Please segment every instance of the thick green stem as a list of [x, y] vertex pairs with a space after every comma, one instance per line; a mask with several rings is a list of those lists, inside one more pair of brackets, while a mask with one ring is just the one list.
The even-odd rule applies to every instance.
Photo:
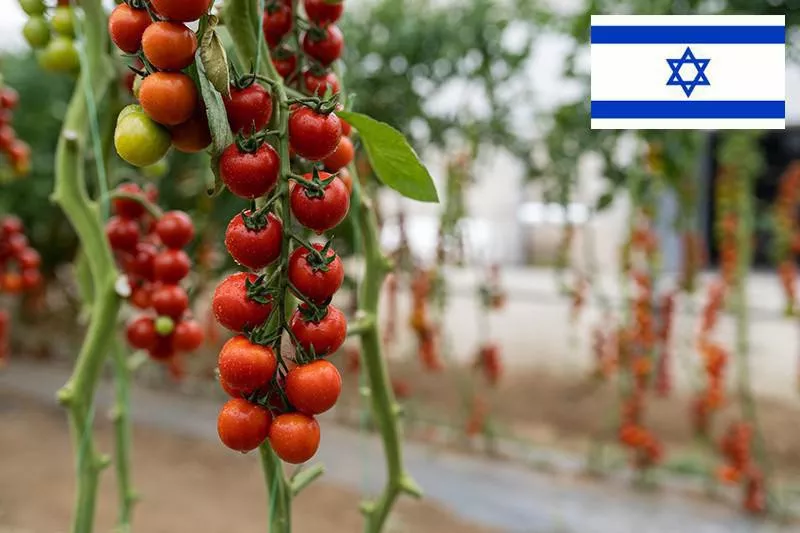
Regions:
[[263, 473], [268, 490], [268, 503], [270, 511], [269, 528], [269, 533], [287, 533], [291, 531], [291, 505], [293, 492], [286, 478], [281, 461], [275, 454], [268, 442], [264, 442], [259, 448]]
[[112, 351], [112, 359], [114, 370], [115, 396], [115, 405], [112, 412], [112, 420], [114, 425], [115, 445], [115, 461], [119, 507], [118, 514], [118, 533], [128, 533], [131, 529], [132, 512], [137, 499], [131, 480], [131, 455], [132, 427], [130, 413], [130, 390], [131, 370], [128, 364], [126, 353], [118, 339], [114, 344]]

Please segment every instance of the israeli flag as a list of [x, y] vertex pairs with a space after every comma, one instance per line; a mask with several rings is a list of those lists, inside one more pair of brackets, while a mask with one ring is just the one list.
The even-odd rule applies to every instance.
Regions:
[[785, 129], [785, 16], [694, 15], [688, 16], [666, 15], [662, 16], [591, 16], [591, 129]]

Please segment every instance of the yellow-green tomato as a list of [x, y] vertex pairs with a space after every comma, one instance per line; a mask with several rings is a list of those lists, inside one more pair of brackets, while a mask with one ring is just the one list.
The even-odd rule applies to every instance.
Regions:
[[169, 131], [149, 118], [144, 112], [130, 111], [118, 121], [115, 131], [114, 140], [117, 152], [123, 160], [136, 167], [145, 167], [156, 163], [165, 156], [171, 145], [171, 141]]
[[169, 170], [169, 165], [165, 157], [154, 164], [143, 168], [142, 173], [145, 178], [152, 180], [157, 180], [165, 176]]
[[139, 98], [139, 94], [144, 78], [141, 76], [137, 74], [134, 79], [132, 90], [134, 96], [137, 100]]
[[132, 113], [143, 113], [143, 110], [141, 106], [137, 104], [131, 104], [124, 107], [120, 112], [117, 118], [116, 124], [118, 124], [128, 115]]
[[52, 26], [54, 31], [60, 35], [70, 37], [74, 37], [74, 12], [72, 8], [68, 6], [55, 7], [51, 21]]
[[45, 18], [41, 16], [32, 16], [26, 23], [23, 28], [23, 36], [31, 47], [35, 49], [44, 48], [50, 41], [51, 36], [50, 32], [50, 28]]
[[58, 72], [72, 72], [77, 71], [80, 67], [80, 59], [76, 48], [74, 42], [71, 38], [62, 36], [55, 36], [49, 43], [38, 55], [39, 64], [43, 69]]
[[25, 13], [32, 16], [36, 16], [43, 15], [46, 9], [45, 3], [41, 0], [19, 0], [19, 4]]

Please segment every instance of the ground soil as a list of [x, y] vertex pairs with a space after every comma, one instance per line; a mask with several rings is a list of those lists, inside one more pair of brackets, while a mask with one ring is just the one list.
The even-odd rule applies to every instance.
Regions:
[[[145, 497], [136, 510], [136, 530], [151, 533], [264, 533], [268, 505], [259, 468], [255, 455], [243, 456], [222, 451], [218, 443], [177, 436], [147, 427], [137, 427], [134, 433], [135, 484]], [[0, 533], [59, 533], [67, 531], [72, 503], [73, 485], [72, 452], [63, 411], [0, 390]], [[357, 492], [318, 481], [302, 493], [295, 503], [293, 531], [300, 533], [352, 533], [361, 529]], [[460, 521], [431, 503], [405, 500], [399, 504], [390, 532], [486, 533], [490, 531]], [[98, 513], [98, 532], [111, 532], [115, 520], [116, 496], [113, 472], [103, 474]], [[98, 440], [101, 449], [110, 450], [111, 430], [107, 422], [98, 421]]]

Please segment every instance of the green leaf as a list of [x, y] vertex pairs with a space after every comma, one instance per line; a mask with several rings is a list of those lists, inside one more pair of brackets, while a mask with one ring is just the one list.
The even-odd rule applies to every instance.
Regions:
[[614, 191], [608, 191], [601, 195], [597, 200], [595, 208], [595, 212], [601, 212], [605, 210], [610, 207], [613, 202], [614, 198]]
[[365, 147], [370, 163], [378, 177], [383, 183], [405, 196], [418, 201], [435, 203], [439, 201], [437, 192], [432, 177], [404, 136], [389, 125], [362, 114], [348, 111], [341, 111], [336, 113], [357, 130]]
[[212, 139], [211, 150], [211, 165], [214, 177], [214, 182], [208, 184], [207, 189], [208, 195], [215, 195], [220, 193], [224, 187], [219, 174], [219, 159], [223, 151], [235, 141], [230, 128], [221, 94], [214, 88], [208, 79], [202, 61], [196, 58], [197, 75], [201, 92], [205, 107]]
[[219, 36], [215, 30], [210, 30], [204, 34], [199, 53], [208, 79], [216, 90], [225, 96], [229, 96], [230, 92], [230, 76], [229, 65], [226, 51]]

